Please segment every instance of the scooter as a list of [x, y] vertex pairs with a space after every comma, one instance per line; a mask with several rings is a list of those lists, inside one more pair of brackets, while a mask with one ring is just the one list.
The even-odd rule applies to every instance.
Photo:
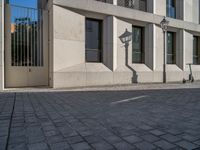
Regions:
[[189, 78], [187, 81], [184, 77], [183, 82], [184, 83], [188, 82], [193, 83], [194, 82], [194, 78], [192, 72], [192, 64], [188, 64], [189, 66], [190, 71]]

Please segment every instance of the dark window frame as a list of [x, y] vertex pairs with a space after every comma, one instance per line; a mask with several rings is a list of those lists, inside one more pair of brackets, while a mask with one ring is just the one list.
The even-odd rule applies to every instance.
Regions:
[[[167, 64], [176, 64], [176, 32], [174, 32], [168, 31], [167, 34]], [[172, 53], [168, 53], [168, 34], [172, 34]], [[173, 57], [172, 58], [172, 62], [169, 62], [168, 57], [169, 56]]]
[[135, 55], [133, 54], [138, 52], [134, 52], [133, 40], [135, 39], [133, 39], [134, 37], [132, 39], [132, 63], [135, 64], [144, 64], [145, 62], [145, 28], [141, 26], [138, 26], [132, 25], [132, 33], [133, 35], [131, 36], [134, 36], [133, 30], [135, 29], [133, 28], [137, 28], [141, 30], [141, 41], [140, 46], [141, 48], [140, 53], [141, 55], [140, 60], [142, 61], [135, 61], [133, 56]]
[[[87, 41], [85, 41], [85, 61], [87, 63], [102, 63], [103, 57], [103, 20], [99, 19], [90, 18], [86, 18], [85, 21], [85, 40], [88, 38], [86, 38], [87, 34], [87, 20], [91, 21], [95, 21], [99, 23], [99, 29], [98, 33], [100, 37], [99, 38], [100, 40], [99, 45], [99, 49], [91, 49], [87, 48]], [[96, 58], [100, 60], [98, 61], [88, 61], [87, 58], [87, 52], [90, 51], [96, 51], [94, 50], [98, 51], [99, 57], [100, 58]]]

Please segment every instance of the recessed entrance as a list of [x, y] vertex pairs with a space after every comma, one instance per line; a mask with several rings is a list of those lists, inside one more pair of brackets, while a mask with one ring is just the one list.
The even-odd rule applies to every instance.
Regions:
[[44, 10], [40, 9], [20, 6], [10, 4], [6, 4], [5, 9], [5, 87], [21, 87], [44, 86], [48, 86], [48, 34], [47, 36], [48, 30], [48, 23], [47, 25], [48, 12]]

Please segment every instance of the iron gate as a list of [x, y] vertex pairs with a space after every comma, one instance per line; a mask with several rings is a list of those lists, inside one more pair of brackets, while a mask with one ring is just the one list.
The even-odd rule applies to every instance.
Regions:
[[[5, 41], [6, 41], [5, 48], [5, 60], [6, 66], [5, 70], [6, 86], [9, 87], [31, 86], [46, 85], [48, 84], [48, 35], [47, 37], [48, 31], [48, 12], [43, 10], [37, 9], [18, 6], [7, 4], [5, 14], [6, 33], [5, 31], [6, 36]], [[44, 37], [44, 33], [46, 34]]]

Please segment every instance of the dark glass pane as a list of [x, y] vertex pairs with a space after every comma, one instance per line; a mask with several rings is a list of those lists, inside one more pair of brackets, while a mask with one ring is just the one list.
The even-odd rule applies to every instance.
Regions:
[[100, 62], [101, 60], [100, 61], [101, 55], [100, 55], [101, 53], [101, 37], [102, 39], [101, 32], [101, 21], [89, 19], [87, 19], [86, 22], [86, 61], [89, 62]]
[[176, 18], [176, 13], [175, 0], [167, 0], [167, 16], [172, 18]]
[[198, 64], [199, 63], [198, 59], [199, 61], [198, 47], [199, 47], [198, 44], [198, 38], [199, 37], [195, 36], [193, 38], [193, 64]]
[[141, 63], [142, 61], [142, 55], [143, 54], [134, 52], [133, 55], [133, 63]]
[[147, 5], [146, 0], [140, 0], [139, 9], [143, 11], [146, 11], [147, 9]]
[[100, 52], [97, 50], [87, 50], [86, 53], [86, 60], [89, 62], [100, 62], [101, 61], [100, 58]]
[[167, 35], [167, 63], [170, 64], [175, 64], [175, 59], [176, 61], [175, 56], [175, 52], [176, 54], [175, 49], [175, 44], [174, 33], [170, 32], [168, 32]]
[[133, 27], [133, 33], [132, 44], [133, 52], [132, 52], [133, 54], [132, 59], [133, 63], [143, 63], [143, 58], [142, 60], [143, 56], [142, 58], [143, 54], [143, 48], [142, 43], [143, 45], [142, 41], [143, 43], [142, 37], [143, 39], [142, 34], [142, 32], [143, 28], [139, 27]]

